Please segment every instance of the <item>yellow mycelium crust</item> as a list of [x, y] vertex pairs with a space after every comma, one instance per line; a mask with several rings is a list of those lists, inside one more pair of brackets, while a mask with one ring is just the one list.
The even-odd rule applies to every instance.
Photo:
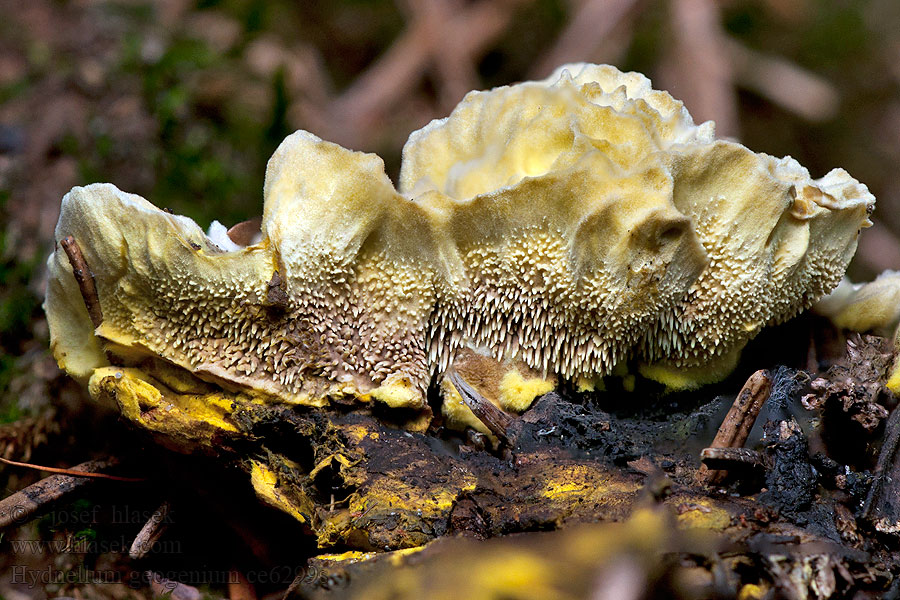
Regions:
[[350, 151], [301, 130], [285, 139], [270, 161], [266, 175], [261, 243], [228, 251], [217, 246], [192, 220], [161, 211], [144, 199], [103, 183], [74, 189], [64, 198], [56, 237], [75, 236], [95, 277], [104, 321], [94, 332], [65, 253], [59, 248], [49, 259], [50, 281], [46, 304], [54, 354], [65, 369], [80, 379], [108, 364], [102, 345], [109, 344], [123, 357], [157, 356], [187, 369], [206, 381], [280, 401], [319, 405], [338, 395], [373, 398], [394, 406], [423, 408], [428, 382], [445, 371], [462, 347], [485, 348], [499, 360], [516, 360], [548, 376], [595, 380], [629, 357], [653, 366], [647, 372], [683, 386], [721, 375], [743, 345], [764, 326], [790, 318], [832, 289], [840, 280], [875, 201], [866, 188], [839, 168], [816, 181], [792, 158], [777, 159], [715, 138], [711, 121], [696, 127], [682, 104], [664, 92], [652, 90], [646, 77], [611, 67], [579, 64], [563, 67], [545, 80], [469, 94], [450, 116], [413, 133], [405, 148], [398, 192], [389, 181], [378, 156]]
[[[455, 354], [453, 366], [458, 374], [482, 397], [503, 410], [513, 412], [521, 412], [529, 408], [534, 399], [554, 389], [557, 383], [555, 377], [543, 377], [537, 372], [520, 362], [508, 360], [500, 361], [471, 349], [463, 348]], [[490, 431], [467, 406], [448, 377], [441, 382], [441, 393], [443, 398], [442, 413], [448, 426], [455, 429], [463, 429], [469, 427], [487, 435], [492, 435]]]

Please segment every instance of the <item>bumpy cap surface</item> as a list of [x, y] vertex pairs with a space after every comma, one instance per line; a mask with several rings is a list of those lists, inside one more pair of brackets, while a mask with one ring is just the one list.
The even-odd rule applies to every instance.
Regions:
[[675, 385], [688, 385], [721, 375], [741, 347], [765, 325], [789, 318], [831, 290], [840, 280], [875, 201], [864, 186], [839, 169], [815, 181], [793, 158], [776, 159], [715, 138], [712, 123], [696, 126], [682, 104], [641, 76], [606, 66], [567, 65], [547, 79], [467, 95], [451, 115], [414, 133], [404, 149], [399, 192], [391, 185], [377, 156], [347, 150], [302, 131], [287, 137], [272, 158], [267, 169], [261, 242], [244, 247], [217, 244], [190, 220], [163, 211], [106, 183], [73, 189], [64, 199], [56, 237], [74, 236], [96, 281], [104, 321], [94, 330], [65, 254], [59, 247], [49, 259], [50, 282], [46, 304], [54, 353], [62, 366], [81, 379], [108, 363], [104, 348], [128, 365], [148, 355], [165, 359], [208, 381], [281, 401], [320, 404], [340, 395], [422, 409], [426, 389], [464, 347], [476, 347], [500, 360], [515, 360], [540, 373], [573, 378], [602, 376], [628, 358], [645, 362], [647, 374]]

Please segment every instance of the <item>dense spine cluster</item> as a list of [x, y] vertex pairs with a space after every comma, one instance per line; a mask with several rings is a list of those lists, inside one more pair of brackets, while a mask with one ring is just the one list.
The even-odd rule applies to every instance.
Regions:
[[380, 158], [347, 150], [302, 131], [288, 137], [268, 163], [262, 242], [223, 253], [191, 220], [168, 214], [105, 183], [74, 190], [64, 200], [57, 235], [77, 238], [94, 273], [105, 320], [94, 332], [84, 308], [71, 300], [77, 289], [64, 253], [57, 251], [50, 259], [51, 278], [47, 304], [55, 355], [63, 366], [82, 378], [107, 361], [95, 334], [129, 361], [154, 354], [222, 385], [250, 389], [280, 401], [321, 404], [338, 397], [376, 398], [394, 406], [422, 407], [428, 384], [447, 370], [460, 348], [477, 347], [498, 358], [518, 360], [538, 372], [572, 378], [602, 376], [629, 358], [667, 369], [702, 369], [732, 356], [764, 326], [789, 318], [831, 290], [842, 276], [875, 201], [864, 187], [839, 169], [816, 181], [795, 161], [756, 154], [735, 143], [714, 140], [712, 124], [695, 126], [683, 106], [639, 75], [591, 65], [575, 65], [545, 80], [468, 95], [451, 116], [414, 133], [405, 149], [399, 194], [384, 174]]

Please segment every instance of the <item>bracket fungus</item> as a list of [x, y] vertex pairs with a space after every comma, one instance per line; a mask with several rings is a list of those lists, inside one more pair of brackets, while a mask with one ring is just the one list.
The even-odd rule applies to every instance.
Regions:
[[[63, 198], [56, 239], [75, 238], [92, 273], [102, 319], [96, 324], [88, 313], [68, 255], [60, 245], [50, 258], [46, 306], [54, 355], [61, 366], [100, 396], [120, 388], [111, 372], [141, 389], [133, 369], [149, 358], [189, 371], [161, 381], [177, 395], [211, 383], [250, 402], [278, 402], [320, 406], [345, 397], [427, 412], [426, 391], [464, 349], [473, 348], [521, 371], [520, 379], [596, 379], [628, 360], [639, 363], [644, 374], [674, 387], [690, 387], [725, 376], [744, 345], [765, 326], [787, 320], [822, 297], [839, 283], [875, 203], [867, 188], [839, 168], [816, 180], [796, 160], [756, 153], [733, 141], [715, 139], [713, 122], [695, 125], [685, 107], [642, 75], [604, 66], [578, 64], [563, 66], [546, 79], [468, 94], [451, 115], [412, 134], [404, 149], [399, 185], [395, 190], [378, 156], [351, 151], [301, 130], [287, 137], [267, 164], [260, 240], [243, 246], [205, 232], [192, 220], [158, 209], [145, 199], [104, 183], [75, 188]], [[500, 402], [521, 410], [547, 385], [519, 385]], [[213, 425], [223, 418], [209, 407]]]

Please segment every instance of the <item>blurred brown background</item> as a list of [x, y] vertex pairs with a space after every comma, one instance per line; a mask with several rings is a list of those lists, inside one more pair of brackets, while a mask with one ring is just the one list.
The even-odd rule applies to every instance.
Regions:
[[10, 422], [47, 406], [46, 387], [34, 383], [55, 378], [40, 306], [43, 262], [50, 249], [60, 198], [73, 185], [106, 180], [207, 225], [213, 217], [230, 224], [260, 213], [264, 162], [287, 133], [300, 127], [354, 149], [378, 152], [385, 159], [390, 176], [397, 176], [400, 149], [409, 132], [449, 112], [465, 92], [548, 75], [556, 65], [569, 61], [607, 62], [627, 70], [640, 70], [685, 102], [697, 121], [716, 119], [720, 135], [737, 137], [754, 150], [795, 157], [817, 177], [839, 165], [867, 184], [878, 198], [875, 227], [864, 233], [852, 275], [865, 279], [886, 268], [900, 268], [900, 87], [900, 4], [895, 0], [359, 0], [290, 2], [286, 0], [0, 0], [0, 205], [0, 422]]

